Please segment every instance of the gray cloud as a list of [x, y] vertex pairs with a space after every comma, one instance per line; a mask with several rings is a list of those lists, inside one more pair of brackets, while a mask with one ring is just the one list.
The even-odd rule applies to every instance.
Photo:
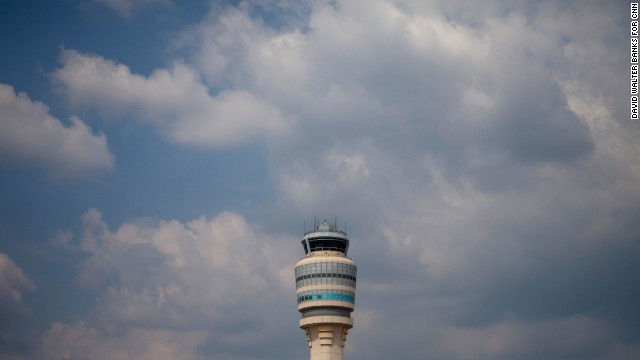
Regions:
[[205, 358], [194, 353], [198, 346], [206, 338], [206, 334], [201, 332], [179, 332], [167, 330], [147, 329], [131, 329], [120, 332], [116, 331], [104, 332], [91, 327], [83, 322], [72, 324], [54, 323], [44, 336], [42, 340], [42, 351], [40, 355], [42, 359], [67, 359], [72, 360], [89, 358], [98, 360], [115, 359], [121, 360], [132, 359], [146, 360], [157, 359], [183, 359], [193, 360]]
[[[622, 290], [624, 281], [612, 264], [625, 264], [625, 274], [636, 273], [634, 227], [638, 217], [638, 193], [631, 184], [638, 179], [637, 165], [637, 141], [623, 132], [615, 98], [623, 89], [605, 75], [625, 66], [617, 51], [618, 42], [591, 41], [614, 36], [620, 13], [616, 8], [604, 9], [592, 2], [576, 14], [573, 3], [563, 9], [544, 2], [537, 7], [506, 7], [496, 3], [480, 18], [464, 7], [459, 14], [445, 4], [441, 10], [452, 15], [446, 20], [433, 4], [423, 9], [416, 3], [368, 2], [366, 10], [354, 3], [317, 4], [311, 12], [307, 31], [259, 31], [264, 24], [250, 21], [249, 14], [231, 9], [215, 26], [201, 28], [209, 47], [218, 44], [217, 39], [233, 39], [233, 78], [222, 70], [208, 80], [213, 84], [240, 83], [269, 99], [297, 120], [294, 138], [269, 144], [274, 174], [280, 183], [281, 199], [273, 207], [278, 213], [295, 209], [297, 214], [337, 213], [349, 219], [356, 236], [352, 252], [361, 266], [358, 300], [364, 326], [351, 332], [352, 358], [391, 358], [401, 352], [403, 358], [465, 358], [466, 354], [444, 345], [465, 339], [486, 350], [486, 358], [603, 358], [619, 347], [633, 354], [638, 335], [628, 329], [633, 320], [613, 309], [631, 309]], [[485, 341], [495, 335], [493, 330], [514, 327], [516, 334], [565, 333], [570, 324], [589, 324], [574, 345], [564, 347], [541, 340], [491, 350]], [[280, 63], [291, 70], [287, 89], [263, 77], [262, 68]], [[586, 52], [591, 76], [581, 76], [587, 68], [574, 53]], [[606, 329], [606, 335], [585, 350], [581, 347]], [[610, 211], [627, 214], [613, 226]], [[371, 344], [381, 344], [369, 352], [366, 347]], [[584, 34], [571, 23], [586, 27]], [[602, 91], [603, 85], [616, 91]]]
[[[177, 114], [193, 101], [184, 93], [206, 94], [206, 87], [246, 92], [290, 121], [287, 134], [264, 141], [278, 193], [275, 201], [256, 213], [256, 225], [248, 225], [240, 215], [227, 213], [184, 223], [172, 221], [126, 223], [112, 232], [93, 209], [84, 216], [85, 232], [81, 245], [89, 255], [79, 276], [82, 283], [100, 285], [97, 313], [128, 334], [141, 327], [192, 335], [182, 348], [225, 358], [289, 358], [299, 350], [281, 350], [299, 340], [303, 355], [305, 343], [296, 327], [294, 305], [279, 298], [293, 293], [291, 271], [298, 242], [292, 234], [280, 239], [273, 235], [291, 227], [291, 220], [334, 214], [348, 219], [353, 242], [351, 254], [360, 266], [355, 329], [350, 332], [346, 350], [351, 359], [432, 359], [633, 358], [640, 342], [633, 302], [638, 290], [629, 287], [638, 271], [640, 148], [637, 141], [637, 125], [627, 123], [618, 70], [627, 68], [617, 41], [626, 11], [619, 5], [569, 3], [565, 5], [493, 2], [467, 6], [457, 2], [349, 2], [314, 3], [289, 25], [271, 26], [255, 13], [277, 9], [277, 2], [264, 8], [246, 3], [214, 14], [175, 42], [191, 50], [190, 62], [143, 77], [101, 58], [71, 52], [55, 76], [67, 86], [70, 102], [106, 111], [111, 100], [117, 110], [151, 120], [155, 107]], [[107, 86], [76, 82], [76, 59], [108, 70], [91, 72]], [[188, 84], [174, 96], [140, 95], [166, 77], [168, 85]], [[221, 124], [234, 143], [256, 133], [230, 122]], [[257, 238], [266, 238], [280, 250], [272, 253]], [[255, 297], [262, 299], [260, 309], [246, 305]], [[93, 331], [76, 323], [61, 327]], [[207, 129], [203, 122], [193, 122], [194, 129]], [[89, 327], [105, 333], [99, 321]], [[126, 99], [116, 98], [119, 93], [133, 94]], [[202, 94], [205, 104], [216, 99]], [[118, 73], [122, 82], [109, 80]]]

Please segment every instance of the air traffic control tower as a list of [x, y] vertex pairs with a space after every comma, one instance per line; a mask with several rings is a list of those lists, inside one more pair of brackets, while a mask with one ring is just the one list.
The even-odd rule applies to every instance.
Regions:
[[314, 230], [305, 233], [302, 242], [306, 256], [295, 265], [296, 287], [298, 310], [302, 315], [300, 326], [306, 333], [311, 360], [342, 360], [344, 347], [348, 330], [353, 327], [353, 320], [349, 315], [354, 309], [357, 268], [355, 262], [347, 257], [349, 242], [346, 232], [338, 230], [336, 224], [329, 224], [326, 219], [321, 223], [314, 223]]

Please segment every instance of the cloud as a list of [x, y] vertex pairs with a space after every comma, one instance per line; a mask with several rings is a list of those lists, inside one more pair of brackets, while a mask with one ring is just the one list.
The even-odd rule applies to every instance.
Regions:
[[7, 355], [22, 352], [27, 345], [28, 339], [25, 338], [18, 325], [25, 317], [31, 315], [32, 311], [24, 302], [23, 296], [36, 290], [36, 287], [32, 279], [19, 267], [15, 264], [7, 254], [0, 253], [0, 351]]
[[191, 360], [205, 359], [197, 354], [197, 347], [202, 344], [207, 335], [202, 332], [178, 332], [167, 330], [133, 329], [120, 332], [102, 332], [82, 322], [71, 324], [54, 323], [43, 337], [41, 359], [62, 359], [75, 360], [86, 359], [105, 360], [109, 359], [120, 360], [184, 359]]
[[89, 127], [81, 120], [73, 115], [70, 119], [71, 125], [66, 127], [58, 120], [51, 116], [47, 107], [43, 103], [33, 101], [24, 93], [15, 93], [13, 87], [0, 83], [0, 123], [2, 127], [0, 134], [0, 159], [9, 162], [21, 162], [34, 163], [46, 167], [51, 175], [62, 177], [84, 177], [102, 171], [114, 169], [114, 157], [109, 151], [105, 134], [94, 135]]
[[35, 286], [32, 280], [4, 253], [0, 253], [0, 316], [3, 320], [2, 323], [5, 323], [7, 317], [11, 317], [17, 315], [26, 315], [30, 313], [29, 308], [23, 303], [22, 298], [23, 294], [35, 291]]
[[[623, 288], [636, 270], [640, 194], [634, 184], [640, 180], [637, 134], [638, 126], [627, 121], [626, 88], [619, 86], [626, 59], [620, 51], [621, 6], [571, 3], [565, 5], [491, 2], [478, 6], [455, 2], [338, 1], [313, 3], [297, 20], [304, 25], [269, 24], [259, 11], [274, 11], [258, 5], [216, 10], [203, 24], [185, 33], [182, 45], [195, 50], [189, 59], [210, 87], [244, 88], [278, 107], [295, 121], [289, 136], [267, 142], [271, 175], [278, 181], [278, 198], [265, 215], [265, 223], [283, 213], [301, 217], [333, 213], [348, 219], [355, 236], [351, 252], [361, 266], [356, 321], [361, 311], [367, 326], [350, 331], [351, 351], [363, 358], [391, 358], [400, 351], [405, 359], [425, 358], [440, 349], [435, 358], [464, 358], [465, 354], [444, 351], [438, 335], [447, 329], [465, 329], [450, 338], [473, 338], [479, 347], [504, 328], [521, 338], [586, 326], [585, 344], [602, 330], [605, 336], [584, 354], [578, 345], [563, 348], [542, 340], [485, 354], [486, 358], [525, 358], [534, 350], [548, 358], [597, 358], [623, 347], [632, 354], [638, 336], [625, 314], [633, 309]], [[623, 279], [614, 269], [625, 268]], [[282, 222], [268, 226], [289, 226]]]
[[117, 13], [121, 16], [125, 18], [131, 18], [134, 11], [141, 8], [149, 6], [167, 6], [171, 5], [171, 0], [91, 0], [96, 3], [103, 5], [109, 8]]
[[537, 358], [547, 356], [557, 356], [563, 354], [570, 356], [581, 353], [588, 354], [592, 348], [601, 346], [609, 341], [612, 336], [606, 325], [585, 316], [576, 316], [567, 318], [545, 321], [533, 324], [511, 319], [483, 328], [451, 328], [443, 331], [441, 344], [455, 359], [512, 358]]
[[97, 110], [104, 118], [123, 117], [130, 117], [139, 121], [151, 123], [171, 142], [198, 147], [229, 147], [255, 139], [262, 139], [281, 132], [287, 129], [288, 123], [276, 107], [245, 90], [223, 90], [215, 96], [211, 96], [207, 87], [200, 82], [198, 74], [189, 66], [181, 62], [175, 62], [169, 69], [158, 69], [147, 77], [131, 73], [127, 66], [110, 61], [98, 56], [82, 54], [73, 50], [64, 50], [61, 56], [62, 67], [53, 72], [52, 77], [72, 105]]
[[[79, 282], [97, 293], [98, 300], [91, 323], [56, 325], [60, 332], [75, 331], [135, 339], [142, 330], [189, 334], [180, 347], [190, 353], [242, 359], [254, 357], [293, 358], [297, 350], [285, 350], [293, 340], [297, 313], [280, 295], [292, 292], [291, 268], [298, 240], [272, 235], [290, 227], [290, 219], [337, 215], [350, 221], [351, 254], [360, 266], [355, 328], [350, 332], [346, 350], [351, 357], [389, 359], [540, 358], [631, 358], [638, 353], [636, 290], [628, 286], [640, 270], [637, 236], [640, 219], [638, 124], [626, 121], [626, 90], [619, 86], [626, 58], [620, 54], [620, 5], [572, 2], [565, 5], [492, 2], [469, 6], [457, 1], [378, 1], [313, 2], [290, 23], [273, 25], [266, 21], [281, 11], [276, 1], [265, 7], [251, 3], [214, 9], [208, 18], [176, 40], [178, 48], [194, 51], [183, 61], [145, 76], [133, 74], [125, 65], [71, 50], [63, 51], [62, 66], [53, 76], [73, 106], [94, 109], [106, 118], [130, 117], [151, 123], [172, 143], [218, 148], [264, 140], [277, 200], [256, 211], [259, 225], [249, 224], [242, 215], [227, 212], [186, 222], [140, 219], [111, 230], [96, 209], [86, 212], [79, 245], [88, 253], [78, 276]], [[153, 348], [148, 341], [136, 355]]]
[[[72, 359], [85, 357], [92, 351], [110, 358], [150, 358], [164, 351], [177, 356], [164, 355], [160, 358], [202, 358], [202, 348], [210, 349], [210, 357], [224, 358], [226, 352], [242, 354], [248, 348], [259, 346], [272, 347], [269, 342], [282, 339], [284, 328], [277, 326], [281, 318], [279, 308], [286, 308], [288, 317], [295, 326], [295, 292], [291, 269], [296, 258], [290, 245], [298, 242], [289, 238], [258, 232], [239, 214], [224, 212], [210, 219], [201, 217], [188, 222], [140, 220], [123, 224], [115, 231], [111, 231], [98, 210], [90, 209], [82, 216], [83, 232], [78, 245], [88, 254], [78, 273], [78, 283], [97, 292], [98, 301], [93, 322], [69, 324], [55, 323], [44, 336], [43, 351], [50, 359], [65, 355]], [[273, 349], [276, 357], [284, 350]]]
[[[183, 45], [195, 48], [192, 61], [211, 87], [246, 88], [275, 105], [296, 121], [295, 136], [271, 142], [275, 174], [283, 174], [283, 189], [291, 182], [287, 174], [298, 158], [314, 163], [331, 152], [344, 151], [372, 158], [375, 152], [389, 153], [385, 158], [399, 163], [435, 161], [449, 181], [467, 181], [486, 190], [517, 187], [537, 166], [556, 163], [571, 166], [593, 154], [593, 139], [583, 120], [567, 108], [566, 96], [557, 80], [573, 60], [554, 50], [564, 46], [564, 32], [551, 32], [527, 23], [526, 16], [517, 11], [488, 16], [472, 26], [455, 17], [447, 19], [434, 4], [423, 10], [417, 3], [407, 2], [402, 6], [390, 1], [376, 1], [363, 8], [359, 2], [314, 3], [303, 26], [274, 28], [251, 16], [251, 8], [247, 6], [212, 12], [211, 19], [182, 36]], [[539, 22], [547, 22], [552, 10], [541, 5]], [[368, 146], [369, 154], [348, 146]], [[572, 16], [556, 10], [554, 17]], [[554, 66], [546, 65], [552, 59]]]

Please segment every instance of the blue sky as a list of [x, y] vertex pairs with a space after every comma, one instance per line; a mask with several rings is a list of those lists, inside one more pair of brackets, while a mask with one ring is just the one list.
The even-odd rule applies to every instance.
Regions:
[[359, 266], [357, 305], [345, 352], [348, 359], [637, 359], [640, 355], [637, 307], [640, 239], [640, 124], [629, 117], [629, 2], [581, 1], [557, 3], [553, 1], [287, 1], [62, 0], [58, 1], [0, 1], [0, 282], [0, 351], [6, 359], [291, 359], [308, 357], [304, 335], [297, 325], [293, 265], [303, 255], [300, 241], [305, 221], [327, 217], [347, 222], [351, 255]]

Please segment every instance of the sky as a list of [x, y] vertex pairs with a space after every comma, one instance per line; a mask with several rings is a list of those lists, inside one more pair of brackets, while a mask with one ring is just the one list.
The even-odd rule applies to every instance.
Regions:
[[560, 359], [623, 360], [640, 359], [640, 123], [629, 116], [630, 13], [627, 1], [387, 0], [312, 1], [84, 0], [32, 1], [0, 0], [0, 360], [62, 359], [160, 359], [275, 360], [308, 358], [306, 338], [298, 326], [293, 266], [304, 255], [300, 240], [314, 219], [335, 219], [351, 238], [349, 254], [359, 266], [354, 325], [348, 336], [344, 358], [375, 360]]

